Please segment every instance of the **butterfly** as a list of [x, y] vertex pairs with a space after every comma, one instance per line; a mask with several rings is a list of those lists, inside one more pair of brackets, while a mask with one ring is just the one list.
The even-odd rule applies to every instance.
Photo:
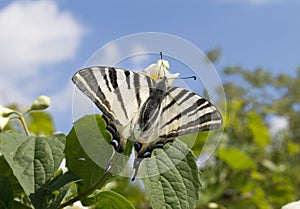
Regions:
[[[106, 123], [106, 128], [111, 136], [111, 144], [116, 152], [120, 153], [124, 151], [128, 140], [134, 133], [134, 148], [136, 153], [136, 157], [133, 166], [135, 170], [132, 180], [136, 177], [141, 160], [145, 158], [151, 157], [153, 149], [162, 148], [166, 143], [171, 142], [178, 136], [184, 135], [189, 133], [217, 129], [222, 125], [222, 116], [216, 107], [208, 100], [195, 93], [183, 88], [172, 86], [172, 83], [180, 74], [169, 74], [169, 65], [167, 61], [160, 59], [156, 64], [152, 64], [143, 71], [139, 72], [135, 72], [119, 68], [96, 66], [82, 69], [75, 73], [72, 80], [75, 84], [103, 113], [102, 117]], [[107, 166], [106, 170], [110, 170]]]

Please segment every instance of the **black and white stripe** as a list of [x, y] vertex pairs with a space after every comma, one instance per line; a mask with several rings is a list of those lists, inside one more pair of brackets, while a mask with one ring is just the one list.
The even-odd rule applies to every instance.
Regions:
[[216, 129], [222, 124], [222, 119], [221, 115], [215, 106], [213, 105], [207, 100], [196, 94], [185, 89], [180, 88], [176, 87], [169, 87], [167, 90], [165, 99], [162, 101], [163, 107], [162, 106], [161, 125], [161, 131], [160, 138], [170, 138], [194, 132]]
[[[222, 122], [222, 117], [216, 107], [207, 100], [192, 92], [179, 87], [167, 86], [167, 79], [162, 79], [155, 81], [145, 75], [126, 70], [109, 67], [90, 67], [78, 71], [72, 78], [73, 81], [81, 91], [91, 99], [103, 113], [106, 119], [108, 126], [108, 130], [115, 139], [116, 145], [115, 149], [120, 152], [125, 149], [127, 140], [131, 133], [133, 128], [138, 124], [143, 128], [141, 135], [142, 141], [138, 142], [142, 144], [148, 141], [154, 141], [153, 137], [158, 137], [157, 141], [161, 142], [163, 140], [168, 141], [172, 138], [189, 133], [215, 129], [221, 126]], [[160, 105], [149, 105], [154, 103], [159, 100]], [[162, 90], [158, 90], [162, 85], [166, 87]], [[153, 133], [155, 129], [160, 134]], [[147, 118], [151, 118], [151, 121], [147, 121]], [[148, 112], [153, 115], [147, 115]], [[149, 150], [145, 148], [141, 150]]]

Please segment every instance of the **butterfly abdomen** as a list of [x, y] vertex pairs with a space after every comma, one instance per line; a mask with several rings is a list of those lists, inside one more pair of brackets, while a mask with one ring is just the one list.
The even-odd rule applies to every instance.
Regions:
[[166, 81], [167, 80], [163, 79], [158, 82], [157, 82], [155, 86], [151, 88], [149, 97], [144, 104], [141, 109], [141, 111], [138, 122], [140, 128], [142, 133], [141, 135], [143, 139], [142, 140], [144, 141], [155, 140], [157, 136], [158, 138], [159, 124], [161, 112], [161, 104], [163, 99], [164, 99], [166, 92]]

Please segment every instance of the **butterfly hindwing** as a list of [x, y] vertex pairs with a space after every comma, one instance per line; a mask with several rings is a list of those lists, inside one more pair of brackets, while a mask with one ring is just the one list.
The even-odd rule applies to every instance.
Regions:
[[215, 106], [205, 99], [195, 93], [185, 89], [177, 87], [172, 86], [168, 87], [164, 98], [162, 102], [161, 121], [161, 128], [160, 137], [163, 138], [172, 138], [186, 134], [196, 132], [216, 129], [221, 126], [222, 122], [222, 118], [220, 113]]
[[214, 105], [207, 100], [198, 95], [197, 94], [185, 89], [173, 86], [167, 86], [166, 88], [159, 107], [154, 111], [158, 113], [157, 121], [151, 124], [152, 126], [150, 133], [142, 133], [141, 136], [148, 136], [146, 141], [139, 139], [138, 143], [140, 143], [138, 153], [138, 157], [143, 158], [151, 153], [156, 148], [161, 148], [165, 144], [174, 140], [178, 136], [196, 132], [217, 129], [222, 125], [222, 118], [220, 113]]

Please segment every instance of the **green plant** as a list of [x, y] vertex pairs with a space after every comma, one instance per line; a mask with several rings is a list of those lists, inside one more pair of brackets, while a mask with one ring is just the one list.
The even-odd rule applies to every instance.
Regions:
[[[106, 131], [105, 124], [100, 115], [87, 115], [75, 122], [73, 128], [67, 136], [63, 134], [53, 134], [54, 128], [42, 120], [48, 114], [40, 111], [48, 107], [51, 101], [46, 97], [41, 97], [29, 109], [22, 113], [12, 109], [3, 108], [2, 118], [8, 119], [3, 126], [4, 131], [0, 135], [1, 144], [0, 148], [1, 156], [0, 172], [1, 176], [0, 181], [1, 187], [8, 191], [0, 197], [0, 203], [6, 208], [63, 208], [79, 200], [85, 205], [97, 208], [134, 208], [131, 202], [121, 195], [106, 188], [109, 182], [120, 181], [121, 177], [105, 172], [103, 168], [95, 163], [85, 151], [79, 142], [78, 134], [88, 140], [97, 148], [97, 143], [105, 143], [111, 139]], [[167, 145], [162, 149], [158, 149], [153, 152], [152, 157], [159, 156], [155, 164], [147, 164], [147, 169], [155, 173], [169, 166], [173, 168], [161, 174], [142, 179], [146, 192], [153, 208], [161, 208], [165, 206], [185, 208], [193, 208], [199, 196], [200, 186], [199, 175], [195, 157], [186, 145], [178, 140], [171, 144], [176, 152], [165, 152], [171, 145]], [[16, 125], [7, 123], [13, 119], [19, 119], [26, 134], [22, 134], [20, 127], [13, 129]], [[122, 160], [112, 166], [122, 171], [127, 162]], [[63, 172], [59, 166], [65, 157], [67, 172]], [[130, 155], [132, 146], [128, 145], [125, 151], [125, 155]], [[107, 152], [106, 158], [111, 155]], [[36, 125], [41, 128], [37, 130]], [[48, 123], [53, 123], [48, 119]]]

